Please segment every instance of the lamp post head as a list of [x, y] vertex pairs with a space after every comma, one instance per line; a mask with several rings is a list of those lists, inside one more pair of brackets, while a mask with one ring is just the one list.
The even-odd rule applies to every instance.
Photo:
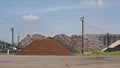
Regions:
[[83, 20], [86, 18], [84, 17], [79, 18], [82, 20]]
[[82, 22], [83, 24], [83, 22], [85, 18], [86, 17], [82, 17], [80, 18]]

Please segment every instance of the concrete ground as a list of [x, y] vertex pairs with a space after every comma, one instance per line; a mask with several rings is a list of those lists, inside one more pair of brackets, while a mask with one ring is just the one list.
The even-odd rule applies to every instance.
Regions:
[[120, 68], [120, 56], [20, 56], [16, 55], [18, 56], [14, 55], [0, 55], [0, 68]]

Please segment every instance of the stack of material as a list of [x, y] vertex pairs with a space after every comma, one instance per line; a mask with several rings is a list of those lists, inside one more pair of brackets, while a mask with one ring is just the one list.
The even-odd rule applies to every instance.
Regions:
[[[72, 52], [77, 52], [75, 51], [80, 52], [81, 52], [81, 46], [82, 42], [81, 35], [75, 35], [69, 36], [62, 34], [58, 35], [57, 35], [53, 37], [55, 40], [59, 41], [64, 44], [68, 47], [71, 47], [73, 49], [68, 48], [68, 50], [69, 50]], [[96, 36], [92, 35], [85, 35], [84, 38], [84, 48], [83, 46], [84, 52], [88, 52], [99, 51], [103, 50], [105, 47], [105, 46]], [[71, 51], [71, 50], [72, 50], [73, 51]]]
[[[74, 35], [70, 36], [63, 34], [60, 34], [56, 35], [53, 37], [52, 38], [61, 44], [67, 49], [71, 52], [81, 52], [81, 48], [82, 42], [81, 35]], [[85, 52], [100, 51], [104, 49], [105, 48], [107, 47], [98, 39], [99, 38], [95, 36], [97, 35], [91, 34], [90, 35], [88, 34], [84, 36], [84, 49], [83, 47], [84, 51]], [[32, 35], [28, 35], [21, 41], [20, 45], [21, 47], [25, 47], [29, 45], [31, 43], [36, 40], [42, 40], [47, 38], [49, 38], [45, 36], [40, 34], [36, 34]]]
[[26, 47], [21, 51], [16, 54], [21, 55], [69, 55], [67, 56], [72, 55], [68, 50], [64, 48], [61, 44], [50, 38], [48, 38], [46, 39], [33, 41], [31, 44]]

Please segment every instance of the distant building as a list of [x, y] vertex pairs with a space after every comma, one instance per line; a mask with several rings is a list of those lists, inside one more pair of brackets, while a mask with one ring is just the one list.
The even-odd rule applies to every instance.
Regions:
[[110, 34], [106, 33], [108, 34], [100, 34], [96, 35], [99, 39], [102, 43], [103, 42], [104, 45], [108, 46], [120, 39], [120, 34]]

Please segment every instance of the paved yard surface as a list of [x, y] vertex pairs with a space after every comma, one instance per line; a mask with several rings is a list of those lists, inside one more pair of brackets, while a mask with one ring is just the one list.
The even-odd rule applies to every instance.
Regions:
[[12, 55], [0, 55], [0, 68], [120, 68], [120, 56], [95, 56], [97, 57], [93, 56], [20, 56], [16, 55], [18, 56]]

